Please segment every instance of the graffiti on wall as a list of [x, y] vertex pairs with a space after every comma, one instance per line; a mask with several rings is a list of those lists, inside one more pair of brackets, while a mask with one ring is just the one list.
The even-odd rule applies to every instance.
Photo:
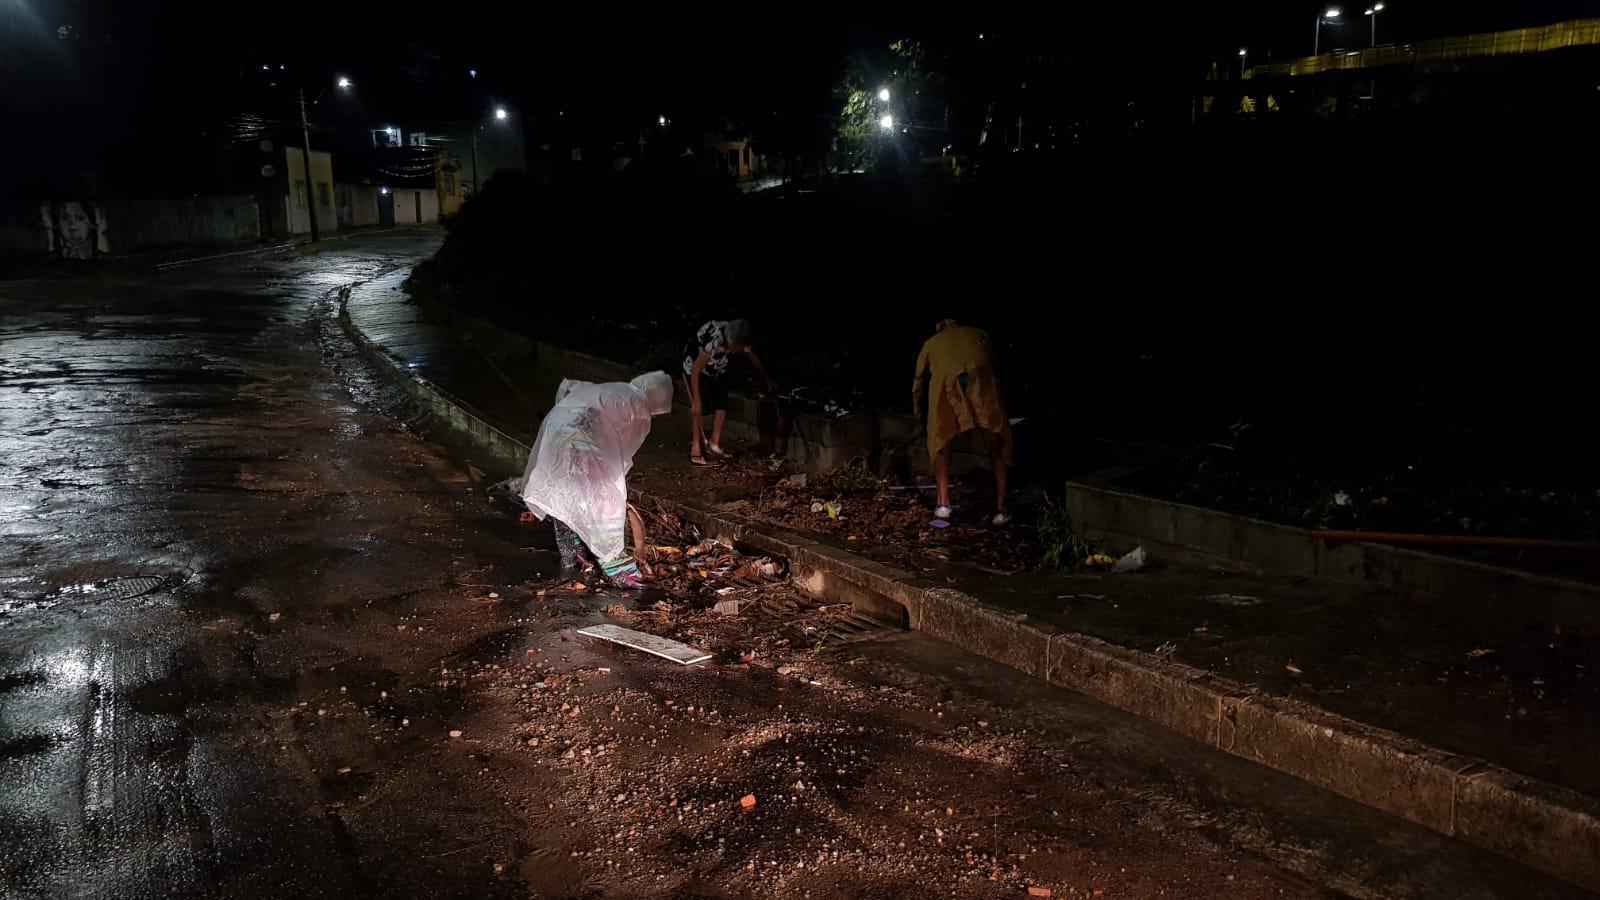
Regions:
[[65, 259], [90, 259], [110, 252], [106, 216], [103, 208], [95, 204], [77, 201], [66, 201], [41, 204], [42, 224], [46, 232], [46, 246], [49, 254]]

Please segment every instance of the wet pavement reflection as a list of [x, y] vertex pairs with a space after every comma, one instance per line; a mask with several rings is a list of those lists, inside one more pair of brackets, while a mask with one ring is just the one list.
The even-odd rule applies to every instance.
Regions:
[[401, 878], [413, 888], [439, 881], [438, 895], [487, 896], [496, 889], [452, 879], [447, 858], [424, 867], [364, 865], [393, 850], [349, 830], [331, 809], [322, 771], [298, 743], [300, 701], [359, 670], [363, 687], [396, 677], [358, 642], [388, 622], [340, 641], [322, 636], [329, 622], [350, 623], [401, 598], [448, 588], [476, 541], [516, 561], [519, 549], [462, 526], [486, 515], [465, 471], [383, 413], [396, 402], [369, 379], [334, 321], [338, 288], [405, 268], [437, 246], [436, 234], [400, 233], [327, 244], [321, 253], [240, 258], [155, 276], [0, 283], [0, 897], [391, 896]]

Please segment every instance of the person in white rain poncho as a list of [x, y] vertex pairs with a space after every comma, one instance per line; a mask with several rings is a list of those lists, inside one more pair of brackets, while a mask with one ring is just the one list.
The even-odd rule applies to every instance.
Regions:
[[671, 412], [673, 381], [662, 371], [643, 374], [630, 382], [597, 384], [565, 379], [557, 390], [555, 407], [544, 417], [530, 455], [520, 488], [521, 499], [538, 518], [552, 518], [565, 576], [574, 574], [581, 564], [585, 545], [613, 583], [623, 587], [639, 586], [638, 566], [625, 552], [625, 533], [628, 523], [626, 478], [635, 455], [650, 431], [651, 417]]

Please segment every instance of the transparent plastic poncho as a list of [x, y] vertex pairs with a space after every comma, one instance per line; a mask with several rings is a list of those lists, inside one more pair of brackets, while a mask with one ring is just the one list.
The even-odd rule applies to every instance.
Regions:
[[670, 377], [659, 371], [642, 375], [627, 383], [591, 383], [565, 379], [558, 389], [554, 408], [545, 416], [528, 459], [519, 493], [529, 509], [542, 519], [551, 515], [576, 532], [600, 562], [614, 560], [624, 555], [627, 501], [626, 478], [635, 455], [649, 433], [652, 416], [670, 412], [673, 389]]

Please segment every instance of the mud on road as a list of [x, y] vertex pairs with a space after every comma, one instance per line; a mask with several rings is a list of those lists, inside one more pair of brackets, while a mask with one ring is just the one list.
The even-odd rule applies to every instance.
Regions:
[[[255, 258], [153, 278], [0, 286], [0, 847], [0, 897], [976, 897], [1323, 896], [1567, 896], [1550, 882], [919, 637], [885, 630], [845, 644], [829, 638], [842, 615], [782, 582], [751, 587], [737, 616], [717, 615], [705, 597], [572, 589], [547, 579], [555, 559], [551, 537], [489, 504], [483, 474], [420, 434], [429, 424], [377, 382], [333, 321], [339, 288], [410, 263], [433, 248], [434, 238], [404, 234], [331, 246], [318, 255]], [[709, 663], [691, 668], [578, 637], [575, 629], [606, 620], [673, 637], [713, 652]]]

